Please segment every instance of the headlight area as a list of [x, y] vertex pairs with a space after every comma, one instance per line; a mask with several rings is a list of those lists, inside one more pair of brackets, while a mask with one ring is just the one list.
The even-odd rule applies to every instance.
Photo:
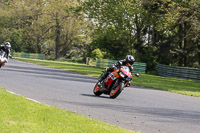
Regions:
[[125, 81], [126, 80], [127, 81], [131, 81], [132, 79], [133, 78], [126, 77]]

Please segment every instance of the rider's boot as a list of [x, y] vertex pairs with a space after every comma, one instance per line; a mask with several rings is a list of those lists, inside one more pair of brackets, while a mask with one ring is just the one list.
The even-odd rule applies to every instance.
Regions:
[[109, 72], [106, 71], [99, 79], [98, 82], [98, 86], [101, 86], [101, 82], [106, 78], [109, 73]]
[[103, 74], [98, 80], [98, 86], [101, 86], [101, 83], [104, 78], [105, 78]]

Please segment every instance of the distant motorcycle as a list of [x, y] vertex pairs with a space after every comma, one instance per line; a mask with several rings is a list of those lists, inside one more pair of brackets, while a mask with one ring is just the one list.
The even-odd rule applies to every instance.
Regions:
[[7, 64], [8, 60], [5, 56], [4, 57], [5, 53], [4, 51], [1, 51], [0, 56], [0, 69], [3, 65], [4, 68], [5, 64], [6, 62]]
[[[116, 69], [111, 73], [102, 81], [100, 82], [100, 86], [98, 82], [96, 84], [93, 90], [93, 92], [96, 96], [100, 96], [101, 94], [105, 94], [110, 96], [110, 98], [115, 98], [122, 92], [123, 88], [128, 87], [130, 86], [130, 82], [132, 79], [132, 75], [129, 68], [126, 66], [121, 67], [123, 68], [117, 69]], [[135, 73], [135, 76], [139, 76], [138, 72], [136, 75]]]

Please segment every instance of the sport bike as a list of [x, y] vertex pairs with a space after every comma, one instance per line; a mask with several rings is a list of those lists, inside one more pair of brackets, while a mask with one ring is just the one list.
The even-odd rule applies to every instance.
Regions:
[[[130, 82], [132, 79], [132, 75], [129, 68], [126, 66], [124, 66], [119, 69], [114, 69], [114, 71], [109, 74], [106, 78], [99, 83], [100, 82], [97, 82], [93, 90], [93, 92], [96, 96], [100, 96], [101, 94], [105, 94], [110, 96], [110, 98], [115, 98], [122, 92], [123, 88], [128, 87], [130, 86]], [[138, 72], [135, 76], [139, 76]], [[100, 76], [101, 77], [103, 74]], [[103, 70], [102, 72], [104, 72]]]
[[9, 61], [1, 54], [3, 53], [0, 53], [0, 68], [3, 66], [5, 66], [5, 63]]
[[3, 66], [5, 66], [5, 64], [7, 61], [4, 57], [0, 56], [0, 68]]
[[[8, 59], [4, 56], [5, 54], [5, 52], [1, 50], [0, 55], [0, 69], [3, 65], [4, 68], [5, 64], [6, 63], [8, 62]], [[10, 56], [9, 56], [10, 58], [12, 57]]]

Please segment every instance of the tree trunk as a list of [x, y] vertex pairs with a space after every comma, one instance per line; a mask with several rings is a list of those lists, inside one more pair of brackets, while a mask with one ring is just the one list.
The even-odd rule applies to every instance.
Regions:
[[182, 67], [187, 66], [187, 60], [186, 45], [187, 45], [186, 40], [186, 32], [187, 28], [186, 30], [187, 27], [185, 22], [184, 24], [180, 24], [179, 27], [179, 32], [178, 30], [179, 38], [180, 41], [179, 46], [181, 48], [179, 48], [181, 52], [179, 53], [179, 57], [180, 57], [178, 62], [179, 66], [184, 66]]
[[141, 45], [142, 45], [141, 36], [141, 30], [138, 20], [139, 22], [138, 17], [139, 16], [135, 15], [136, 19], [135, 18], [136, 22], [135, 20], [136, 26], [136, 39], [137, 41], [135, 45], [134, 44], [134, 48], [140, 52], [142, 52]]
[[37, 53], [41, 53], [41, 45], [38, 44], [40, 43], [39, 34], [37, 37], [37, 42], [36, 40], [37, 44]]
[[59, 52], [60, 38], [60, 27], [58, 17], [58, 12], [56, 15], [56, 41], [55, 39], [56, 47], [56, 52], [55, 50], [56, 54], [55, 52], [56, 57], [54, 58], [58, 59], [59, 57]]
[[[200, 67], [200, 45], [198, 45], [198, 52], [199, 50], [198, 55], [198, 61]], [[200, 43], [199, 41], [198, 43]]]
[[187, 48], [187, 40], [186, 35], [187, 37], [187, 31], [189, 28], [187, 22], [184, 22], [184, 30], [183, 34], [184, 46], [183, 48], [184, 52], [183, 56], [184, 60], [183, 58], [184, 62], [184, 67], [187, 67], [187, 60], [188, 56], [187, 58], [188, 53]]

